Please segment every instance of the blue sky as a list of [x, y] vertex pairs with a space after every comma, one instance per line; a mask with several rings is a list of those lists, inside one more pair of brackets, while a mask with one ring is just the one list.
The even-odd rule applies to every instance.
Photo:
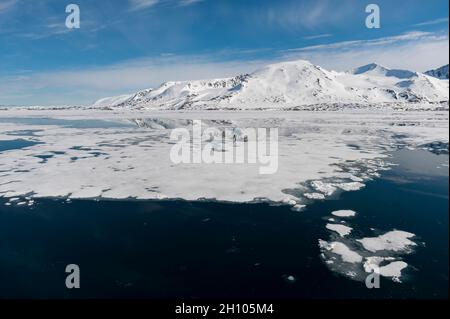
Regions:
[[[423, 71], [448, 63], [448, 0], [363, 1], [359, 0], [163, 0], [0, 0], [0, 104], [48, 105], [53, 104], [88, 104], [101, 97], [129, 93], [141, 89], [155, 86], [166, 80], [181, 80], [229, 76], [244, 72], [250, 72], [264, 64], [283, 60], [306, 59], [330, 69], [342, 70], [377, 61], [385, 66]], [[365, 25], [366, 13], [365, 8], [368, 3], [377, 3], [381, 10], [381, 29], [368, 29]], [[65, 26], [66, 14], [65, 7], [71, 3], [79, 5], [81, 12], [81, 28], [69, 30]]]

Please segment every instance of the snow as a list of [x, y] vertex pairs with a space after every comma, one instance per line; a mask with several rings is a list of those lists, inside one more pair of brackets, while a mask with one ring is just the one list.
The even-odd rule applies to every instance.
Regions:
[[409, 239], [415, 237], [415, 234], [403, 231], [394, 230], [386, 233], [377, 237], [371, 237], [365, 238], [358, 240], [363, 246], [367, 250], [372, 252], [383, 251], [396, 251], [394, 252], [409, 250], [412, 246], [416, 246], [416, 243], [415, 243]]
[[356, 212], [351, 210], [340, 210], [338, 211], [331, 212], [333, 213], [331, 214], [337, 217], [352, 217], [356, 216]]
[[344, 237], [350, 234], [353, 229], [353, 228], [344, 225], [336, 224], [328, 224], [327, 223], [326, 228], [332, 231], [336, 232], [342, 237]]
[[269, 65], [251, 74], [242, 74], [232, 78], [192, 81], [167, 82], [155, 89], [147, 89], [130, 96], [122, 96], [102, 99], [96, 102], [93, 107], [102, 108], [107, 107], [133, 109], [189, 110], [200, 109], [286, 109], [339, 103], [344, 104], [373, 105], [383, 103], [389, 103], [399, 105], [407, 103], [421, 103], [425, 105], [412, 105], [413, 108], [428, 107], [439, 107], [441, 102], [445, 102], [448, 109], [449, 91], [449, 85], [448, 81], [436, 79], [427, 75], [406, 70], [392, 70], [376, 64], [370, 64], [349, 72], [341, 72], [329, 71], [304, 60], [277, 63]]

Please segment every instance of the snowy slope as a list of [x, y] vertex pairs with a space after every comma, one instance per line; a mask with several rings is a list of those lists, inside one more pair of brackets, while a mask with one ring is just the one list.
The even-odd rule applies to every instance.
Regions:
[[425, 72], [425, 74], [439, 79], [449, 79], [449, 66], [448, 64], [446, 65], [441, 67], [437, 69], [432, 70]]
[[93, 107], [113, 107], [123, 103], [132, 97], [132, 95], [123, 95], [119, 96], [103, 98], [97, 101], [93, 104]]
[[323, 104], [355, 104], [370, 105], [380, 103], [436, 103], [448, 101], [449, 97], [449, 83], [420, 73], [403, 70], [389, 69], [377, 64], [371, 64], [346, 72], [328, 71], [307, 61], [295, 61], [278, 63], [269, 65], [251, 74], [240, 75], [233, 78], [197, 81], [167, 82], [155, 89], [149, 89], [141, 91], [127, 98], [125, 96], [100, 100], [93, 105], [99, 107], [109, 106], [121, 108], [154, 109], [234, 109], [285, 108]]

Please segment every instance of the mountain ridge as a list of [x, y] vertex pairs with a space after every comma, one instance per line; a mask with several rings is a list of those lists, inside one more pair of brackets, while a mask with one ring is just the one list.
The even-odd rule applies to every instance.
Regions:
[[345, 72], [329, 71], [306, 60], [297, 60], [270, 64], [250, 74], [243, 74], [232, 77], [220, 79], [187, 81], [172, 81], [166, 82], [154, 89], [145, 89], [134, 94], [102, 99], [94, 103], [93, 107], [170, 110], [191, 109], [237, 109], [285, 108], [321, 104], [359, 104], [363, 105], [381, 103], [437, 103], [448, 102], [448, 81], [438, 79], [421, 73], [405, 70], [391, 69], [375, 63], [370, 64]]
[[448, 80], [449, 78], [449, 64], [448, 64], [439, 68], [427, 71], [425, 74], [440, 79]]

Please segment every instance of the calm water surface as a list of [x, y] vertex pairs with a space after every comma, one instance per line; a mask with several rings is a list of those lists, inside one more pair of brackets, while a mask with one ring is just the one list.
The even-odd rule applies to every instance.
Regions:
[[[0, 298], [136, 298], [268, 297], [283, 298], [448, 298], [449, 251], [448, 242], [449, 218], [448, 155], [436, 155], [423, 151], [401, 151], [396, 153], [394, 159], [399, 165], [359, 191], [343, 193], [339, 198], [313, 203], [305, 212], [297, 213], [284, 206], [273, 206], [266, 204], [231, 204], [204, 202], [164, 201], [108, 201], [78, 200], [67, 203], [62, 200], [42, 199], [30, 207], [5, 206], [6, 201], [0, 198]], [[359, 214], [351, 221], [355, 237], [372, 235], [372, 229], [383, 231], [398, 229], [415, 233], [423, 244], [412, 254], [405, 257], [409, 265], [402, 285], [383, 278], [379, 290], [368, 290], [362, 282], [353, 281], [331, 272], [319, 258], [318, 238], [328, 240], [329, 234], [325, 227], [327, 215], [337, 209], [353, 209]], [[81, 267], [81, 290], [70, 291], [65, 288], [65, 266], [74, 263]], [[295, 276], [295, 282], [286, 281], [287, 276]]]

